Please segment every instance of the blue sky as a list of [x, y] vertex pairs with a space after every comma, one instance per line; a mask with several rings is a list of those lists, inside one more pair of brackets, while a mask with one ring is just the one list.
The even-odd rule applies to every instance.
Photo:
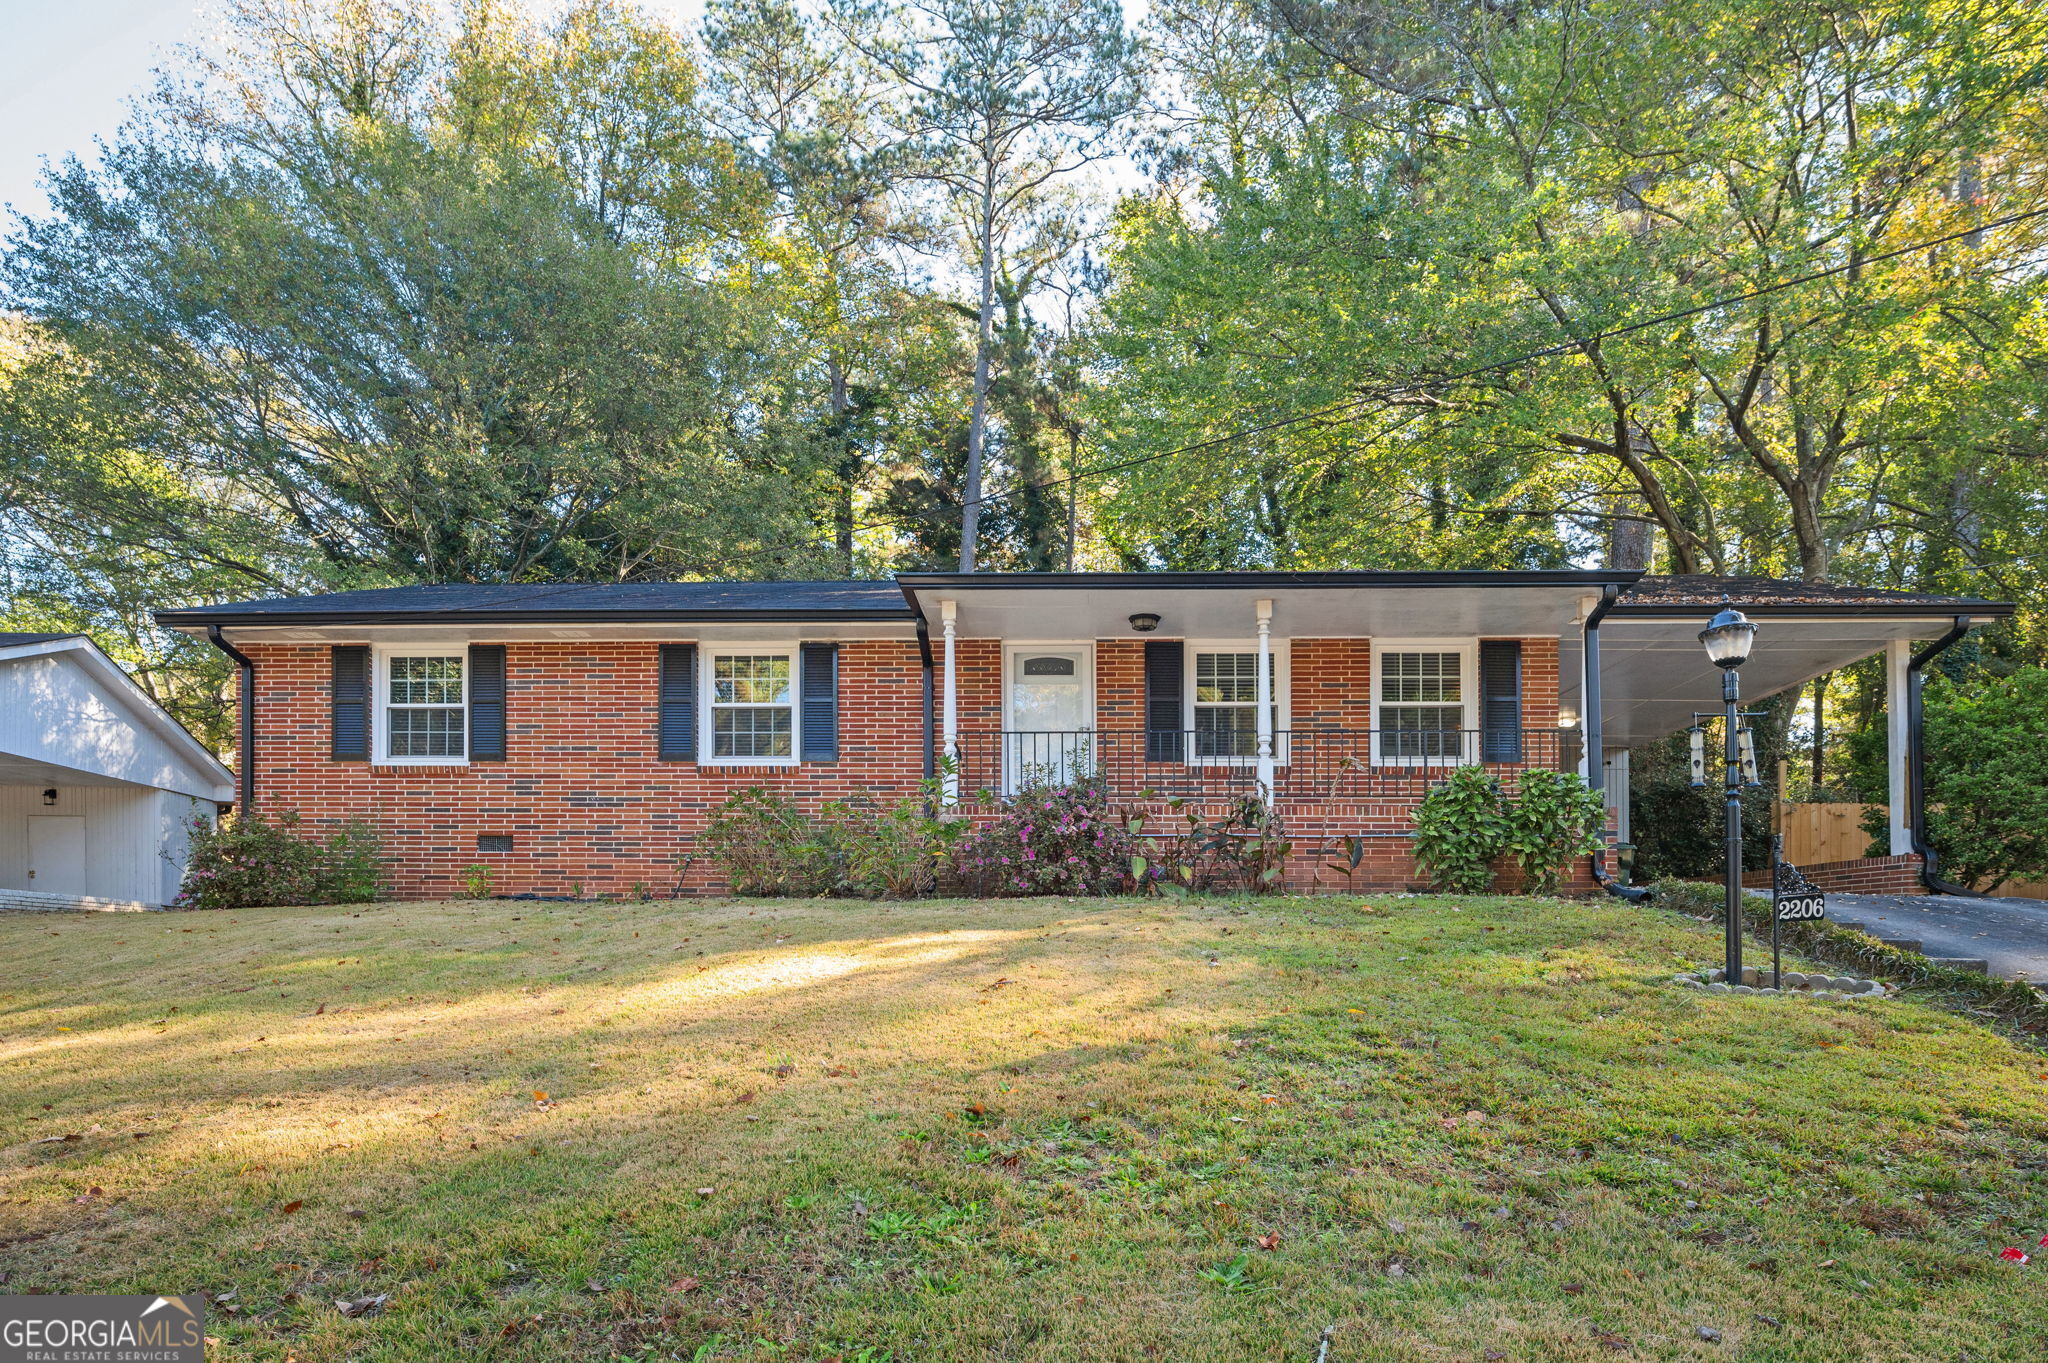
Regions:
[[[218, 29], [217, 8], [206, 0], [0, 0], [0, 203], [35, 212], [46, 202], [38, 186], [42, 158], [74, 153], [89, 157], [95, 138], [110, 137], [126, 117], [128, 99], [147, 88], [150, 72], [181, 42], [202, 42]], [[692, 26], [701, 12], [701, 0], [643, 0], [643, 7]]]
[[45, 201], [37, 187], [41, 157], [90, 152], [94, 138], [111, 134], [124, 119], [126, 98], [145, 87], [151, 67], [178, 42], [200, 37], [208, 26], [196, 0], [0, 0], [0, 201], [20, 209], [39, 210]]

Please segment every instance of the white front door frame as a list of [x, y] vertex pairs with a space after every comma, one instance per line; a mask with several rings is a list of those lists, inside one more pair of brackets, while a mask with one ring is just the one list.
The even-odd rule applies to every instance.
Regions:
[[1033, 656], [1073, 656], [1077, 661], [1077, 682], [1081, 700], [1081, 731], [1093, 731], [1096, 725], [1095, 645], [1092, 641], [1062, 640], [1023, 641], [1004, 640], [1002, 647], [1002, 724], [1004, 733], [1002, 781], [1005, 794], [1013, 793], [1017, 786], [1017, 767], [1023, 756], [1018, 741], [1010, 735], [1034, 732], [1020, 724], [1014, 705], [1019, 663], [1023, 658]]

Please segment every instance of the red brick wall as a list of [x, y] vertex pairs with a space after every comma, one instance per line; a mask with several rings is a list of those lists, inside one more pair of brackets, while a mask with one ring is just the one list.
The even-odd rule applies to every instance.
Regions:
[[[316, 828], [359, 817], [377, 828], [385, 842], [391, 890], [404, 898], [463, 895], [470, 865], [490, 866], [496, 892], [624, 894], [639, 885], [657, 894], [718, 888], [716, 871], [699, 859], [686, 865], [708, 812], [732, 792], [757, 784], [813, 810], [827, 800], [862, 792], [896, 797], [913, 793], [922, 773], [921, 675], [914, 642], [846, 643], [840, 654], [840, 759], [795, 767], [720, 768], [656, 760], [656, 643], [536, 642], [507, 644], [507, 761], [445, 767], [331, 761], [328, 645], [246, 645], [256, 667], [259, 807], [269, 811], [296, 810]], [[1403, 888], [1411, 881], [1410, 810], [1424, 788], [1419, 778], [1406, 788], [1379, 786], [1373, 800], [1289, 800], [1278, 812], [1296, 844], [1289, 881], [1344, 886], [1344, 876], [1321, 869], [1342, 836], [1365, 835], [1371, 850], [1355, 881], [1359, 889]], [[1370, 642], [1351, 639], [1299, 639], [1291, 642], [1290, 724], [1297, 729], [1370, 727]], [[1097, 640], [1095, 655], [1097, 727], [1128, 732], [1143, 728], [1143, 639]], [[959, 721], [962, 733], [992, 732], [1003, 724], [1002, 647], [996, 640], [957, 640]], [[1557, 641], [1524, 640], [1524, 723], [1537, 733], [1554, 729], [1557, 711]], [[512, 853], [479, 853], [478, 834], [511, 834]], [[1573, 887], [1590, 888], [1583, 866], [1574, 872]]]
[[[1916, 853], [1893, 856], [1864, 858], [1799, 867], [1809, 881], [1824, 891], [1838, 893], [1898, 894], [1916, 895], [1929, 893], [1922, 878], [1923, 858]], [[1745, 872], [1742, 884], [1752, 888], [1770, 888], [1773, 882], [1770, 870]]]
[[[657, 760], [657, 644], [642, 642], [539, 642], [507, 644], [507, 760], [461, 766], [382, 765], [330, 760], [330, 652], [327, 646], [246, 645], [256, 667], [258, 806], [265, 811], [295, 810], [316, 827], [359, 817], [377, 828], [384, 841], [391, 891], [402, 897], [463, 896], [466, 867], [490, 865], [496, 892], [565, 894], [578, 882], [585, 894], [631, 892], [637, 882], [655, 893], [712, 888], [717, 874], [700, 861], [683, 868], [707, 812], [732, 792], [757, 784], [813, 809], [828, 799], [859, 793], [910, 794], [922, 775], [921, 669], [914, 642], [855, 642], [840, 652], [840, 759], [794, 767], [715, 767]], [[480, 853], [478, 834], [511, 834], [514, 852]]]

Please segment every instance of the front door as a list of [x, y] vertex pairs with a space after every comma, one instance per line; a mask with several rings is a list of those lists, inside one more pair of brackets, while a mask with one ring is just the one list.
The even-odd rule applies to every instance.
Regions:
[[85, 894], [86, 838], [84, 816], [34, 815], [28, 818], [29, 889], [45, 893], [81, 896]]
[[1051, 647], [1012, 646], [1006, 652], [1007, 710], [1005, 725], [1004, 784], [1006, 794], [1033, 787], [1065, 785], [1094, 773], [1095, 763], [1091, 685], [1092, 650], [1085, 646]]

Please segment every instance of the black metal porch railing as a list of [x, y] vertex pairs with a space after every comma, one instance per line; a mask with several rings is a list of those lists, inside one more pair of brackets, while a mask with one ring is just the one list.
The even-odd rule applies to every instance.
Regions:
[[[1257, 735], [1243, 730], [1095, 730], [1061, 731], [970, 731], [958, 735], [956, 757], [959, 800], [971, 802], [1037, 787], [1096, 779], [1116, 798], [1134, 799], [1145, 793], [1194, 801], [1225, 800], [1258, 794]], [[1483, 765], [1512, 789], [1518, 772], [1531, 768], [1561, 769], [1566, 759], [1564, 732], [1553, 729], [1436, 730], [1349, 730], [1297, 729], [1274, 733], [1274, 796], [1279, 801], [1342, 802], [1415, 798], [1459, 767]]]

